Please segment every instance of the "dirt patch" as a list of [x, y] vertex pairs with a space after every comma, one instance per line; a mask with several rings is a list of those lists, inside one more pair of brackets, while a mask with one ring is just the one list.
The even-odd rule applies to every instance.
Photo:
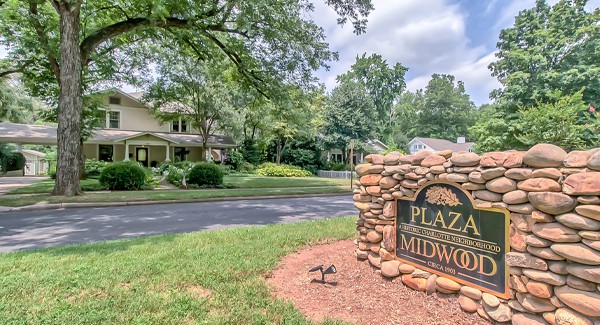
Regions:
[[[379, 274], [379, 270], [373, 267], [366, 261], [358, 261], [354, 255], [355, 245], [350, 241], [339, 241], [334, 243], [309, 247], [285, 257], [277, 269], [273, 271], [268, 280], [276, 297], [290, 301], [308, 318], [315, 321], [321, 321], [326, 317], [339, 319], [357, 324], [490, 324], [475, 314], [469, 314], [461, 310], [456, 295], [447, 295], [436, 293], [428, 296], [423, 292], [417, 292], [403, 285], [398, 277], [393, 281], [387, 280]], [[326, 285], [313, 280], [321, 278], [320, 272], [308, 273], [309, 269], [322, 263], [326, 267], [332, 264], [336, 266], [338, 274], [326, 275]]]

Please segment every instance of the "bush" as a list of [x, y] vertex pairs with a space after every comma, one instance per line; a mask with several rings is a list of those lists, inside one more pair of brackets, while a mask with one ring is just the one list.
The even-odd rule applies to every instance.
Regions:
[[225, 164], [232, 166], [235, 170], [239, 170], [239, 169], [243, 164], [245, 162], [244, 157], [242, 153], [238, 151], [230, 151], [232, 152], [228, 152]]
[[85, 172], [85, 176], [91, 178], [98, 178], [105, 167], [111, 164], [110, 162], [98, 161], [94, 159], [87, 159], [84, 164]]
[[7, 167], [7, 171], [13, 171], [22, 170], [24, 167], [26, 163], [26, 159], [22, 153], [20, 152], [11, 152], [8, 156]]
[[139, 163], [129, 161], [127, 162], [119, 162], [111, 164], [105, 167], [101, 173], [99, 179], [100, 184], [105, 188], [112, 190], [138, 190], [145, 187], [146, 171]]
[[331, 163], [330, 166], [329, 170], [336, 171], [348, 171], [350, 170], [350, 166], [343, 163]]
[[187, 182], [194, 185], [201, 186], [207, 185], [210, 186], [217, 186], [223, 184], [223, 173], [220, 167], [215, 164], [211, 163], [202, 162], [195, 165], [189, 172]]
[[276, 177], [307, 177], [312, 176], [312, 173], [299, 167], [288, 165], [283, 164], [267, 163], [262, 163], [256, 170], [257, 175]]

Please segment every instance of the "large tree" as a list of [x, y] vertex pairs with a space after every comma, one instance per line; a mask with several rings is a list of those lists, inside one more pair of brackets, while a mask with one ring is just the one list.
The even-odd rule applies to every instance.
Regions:
[[349, 71], [337, 77], [338, 82], [342, 83], [350, 81], [357, 82], [363, 85], [367, 91], [377, 110], [377, 135], [385, 141], [392, 135], [392, 128], [396, 113], [395, 106], [406, 85], [405, 83], [404, 76], [408, 69], [398, 63], [391, 67], [381, 55], [375, 54], [368, 56], [365, 54], [356, 57], [356, 61], [351, 67]]
[[0, 122], [27, 123], [32, 122], [35, 104], [33, 100], [28, 96], [24, 92], [21, 85], [16, 82], [18, 81], [5, 78], [0, 78]]
[[497, 77], [503, 87], [493, 92], [492, 97], [502, 102], [515, 112], [517, 106], [533, 106], [540, 102], [549, 102], [556, 99], [551, 96], [558, 89], [564, 94], [574, 94], [584, 87], [583, 100], [590, 104], [597, 105], [600, 97], [600, 9], [596, 8], [592, 13], [585, 10], [586, 0], [562, 0], [551, 7], [543, 0], [538, 0], [533, 8], [522, 11], [516, 16], [514, 26], [500, 31], [497, 55], [498, 60], [490, 64], [492, 75]]
[[[28, 82], [31, 92], [58, 97], [58, 156], [56, 184], [53, 193], [59, 195], [75, 195], [81, 192], [79, 183], [81, 152], [81, 115], [83, 103], [83, 93], [99, 82], [127, 69], [127, 65], [138, 62], [136, 54], [144, 55], [144, 51], [134, 51], [140, 44], [158, 37], [170, 37], [173, 43], [193, 50], [200, 59], [205, 57], [207, 47], [220, 49], [237, 68], [239, 75], [267, 95], [272, 87], [283, 81], [305, 86], [312, 81], [312, 72], [334, 57], [324, 40], [324, 31], [307, 18], [306, 12], [314, 8], [309, 0], [206, 1], [106, 0], [7, 0], [0, 2], [0, 43], [9, 46], [8, 58], [0, 62], [0, 75], [19, 71]], [[357, 34], [364, 31], [367, 16], [372, 8], [370, 0], [326, 0], [340, 15], [339, 23], [351, 21]]]

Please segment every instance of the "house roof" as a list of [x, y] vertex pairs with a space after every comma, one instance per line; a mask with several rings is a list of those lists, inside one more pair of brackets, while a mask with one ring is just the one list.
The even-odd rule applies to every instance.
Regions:
[[[91, 137], [85, 143], [119, 143], [145, 135], [152, 135], [175, 144], [190, 146], [202, 146], [202, 136], [197, 134], [162, 132], [122, 130], [118, 129], [97, 129]], [[8, 123], [0, 123], [0, 141], [12, 143], [41, 144], [57, 144], [57, 127], [22, 124]], [[237, 147], [231, 136], [213, 135], [208, 138], [207, 146], [220, 148]]]
[[454, 152], [464, 151], [468, 151], [474, 144], [473, 142], [455, 143], [444, 139], [428, 138], [416, 137], [409, 142], [411, 143], [416, 140], [426, 145], [435, 151], [450, 150]]
[[34, 156], [41, 157], [45, 157], [45, 153], [40, 152], [35, 150], [25, 149], [21, 149], [22, 153], [26, 153]]

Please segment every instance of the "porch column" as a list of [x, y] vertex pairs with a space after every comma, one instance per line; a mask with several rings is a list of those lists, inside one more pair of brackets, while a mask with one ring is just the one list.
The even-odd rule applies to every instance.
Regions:
[[125, 156], [124, 161], [129, 161], [129, 146], [127, 140], [125, 142]]
[[212, 148], [210, 147], [208, 147], [208, 151], [206, 157], [206, 161], [210, 161], [208, 162], [212, 161]]
[[361, 152], [361, 157], [360, 161], [361, 163], [364, 162], [364, 152]]
[[170, 146], [168, 142], [166, 144], [166, 155], [165, 162], [169, 162], [170, 160], [170, 155], [169, 157], [170, 150]]
[[22, 152], [23, 148], [23, 144], [19, 143], [18, 145], [17, 143], [17, 150], [18, 152]]

